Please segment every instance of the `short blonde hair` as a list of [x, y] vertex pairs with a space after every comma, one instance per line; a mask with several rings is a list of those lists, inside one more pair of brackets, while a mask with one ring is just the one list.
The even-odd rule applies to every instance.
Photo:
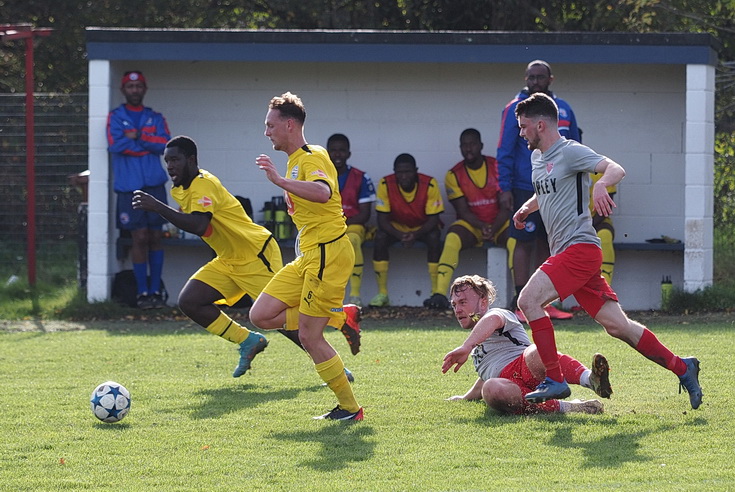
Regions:
[[450, 296], [457, 292], [459, 292], [469, 288], [475, 291], [480, 297], [485, 297], [488, 301], [488, 305], [492, 305], [496, 298], [497, 293], [493, 283], [489, 280], [478, 275], [465, 275], [455, 279], [451, 285], [449, 291]]
[[306, 118], [306, 111], [302, 101], [298, 96], [290, 92], [286, 92], [280, 96], [273, 97], [269, 104], [269, 109], [278, 110], [283, 118], [294, 118], [303, 125]]

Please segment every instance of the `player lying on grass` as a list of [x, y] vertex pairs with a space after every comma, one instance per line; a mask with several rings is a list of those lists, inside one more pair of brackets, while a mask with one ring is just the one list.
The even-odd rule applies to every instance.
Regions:
[[[178, 228], [199, 236], [213, 249], [217, 256], [194, 273], [181, 290], [178, 300], [179, 307], [187, 316], [210, 332], [240, 346], [240, 361], [232, 376], [239, 377], [249, 369], [253, 358], [269, 344], [262, 334], [248, 330], [219, 309], [218, 304], [233, 305], [246, 295], [256, 298], [282, 265], [282, 256], [277, 242], [266, 228], [253, 222], [237, 199], [224, 187], [216, 176], [199, 168], [196, 143], [189, 137], [179, 136], [170, 140], [166, 145], [164, 156], [168, 172], [173, 184], [171, 195], [181, 208], [179, 212], [139, 189], [133, 195], [133, 207], [158, 213]], [[288, 332], [283, 329], [282, 333], [303, 349], [296, 331]], [[359, 331], [357, 343], [350, 346], [359, 350]], [[346, 325], [341, 331], [354, 330]], [[346, 370], [349, 380], [352, 375]]]
[[[495, 302], [496, 291], [491, 281], [476, 275], [458, 277], [450, 287], [450, 301], [456, 317], [461, 327], [472, 331], [462, 345], [445, 355], [441, 371], [445, 373], [454, 366], [454, 372], [458, 371], [471, 354], [479, 378], [466, 394], [450, 397], [449, 400], [484, 400], [489, 407], [506, 414], [560, 413], [574, 412], [596, 414], [603, 412], [603, 404], [598, 400], [575, 400], [571, 401], [549, 400], [538, 404], [527, 401], [523, 396], [533, 390], [545, 378], [545, 369], [537, 351], [514, 313], [505, 309], [489, 307]], [[610, 398], [612, 391], [609, 380], [609, 368], [607, 360], [600, 354], [595, 354], [591, 370], [570, 356], [559, 353], [559, 362], [564, 368], [568, 383], [580, 385], [593, 390], [599, 397]]]

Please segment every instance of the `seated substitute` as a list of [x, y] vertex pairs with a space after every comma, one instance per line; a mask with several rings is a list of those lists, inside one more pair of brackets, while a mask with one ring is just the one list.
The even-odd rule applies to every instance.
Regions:
[[415, 241], [425, 242], [427, 249], [427, 259], [433, 292], [436, 288], [438, 262], [441, 251], [441, 224], [439, 216], [444, 210], [443, 202], [438, 184], [435, 178], [419, 173], [415, 159], [412, 155], [406, 153], [398, 155], [394, 162], [394, 173], [381, 179], [378, 189], [376, 207], [378, 226], [374, 242], [373, 264], [378, 286], [378, 293], [368, 304], [376, 308], [390, 305], [388, 290], [389, 246], [400, 241], [404, 247], [412, 247]]
[[[611, 285], [614, 271], [615, 261], [615, 252], [613, 244], [615, 232], [612, 217], [600, 215], [595, 211], [592, 197], [592, 193], [595, 183], [602, 177], [602, 173], [591, 174], [592, 182], [590, 189], [590, 207], [592, 218], [593, 226], [601, 242], [602, 258], [601, 274], [606, 279], [607, 283]], [[616, 192], [616, 186], [608, 186], [606, 190], [613, 200]]]
[[[593, 414], [603, 413], [603, 404], [598, 400], [548, 400], [542, 403], [532, 403], [523, 398], [545, 379], [545, 368], [535, 346], [531, 342], [525, 330], [513, 312], [506, 309], [490, 307], [495, 300], [495, 288], [488, 279], [475, 275], [456, 278], [450, 289], [452, 308], [461, 327], [471, 331], [463, 344], [450, 352], [444, 358], [441, 372], [446, 373], [454, 366], [454, 372], [458, 371], [471, 355], [479, 377], [473, 386], [463, 395], [451, 396], [449, 400], [483, 400], [489, 407], [506, 414], [565, 413], [573, 412]], [[609, 364], [602, 354], [594, 354], [591, 370], [568, 355], [558, 353], [559, 364], [563, 367], [568, 382], [592, 389], [599, 397], [610, 398], [612, 391], [609, 380]]]
[[[266, 348], [268, 342], [262, 334], [247, 329], [222, 312], [217, 305], [233, 305], [246, 295], [255, 299], [275, 274], [283, 266], [281, 252], [277, 242], [266, 228], [253, 222], [240, 203], [221, 183], [218, 178], [205, 170], [199, 169], [197, 145], [190, 137], [179, 136], [172, 139], [165, 145], [164, 158], [173, 185], [171, 195], [181, 208], [181, 212], [176, 210], [147, 193], [137, 189], [133, 194], [132, 204], [133, 208], [157, 213], [177, 227], [198, 236], [214, 250], [217, 256], [193, 274], [181, 290], [178, 300], [179, 307], [188, 317], [208, 331], [230, 342], [239, 344], [240, 359], [232, 377], [240, 377], [248, 370], [254, 357]], [[303, 349], [298, 337], [298, 332], [281, 330], [283, 334]]]
[[501, 191], [498, 181], [497, 162], [494, 157], [482, 155], [483, 144], [478, 130], [470, 128], [463, 131], [460, 136], [460, 149], [463, 159], [448, 171], [445, 178], [445, 187], [448, 199], [456, 211], [457, 219], [449, 228], [439, 261], [436, 288], [429, 299], [424, 300], [424, 306], [435, 309], [450, 309], [450, 304], [446, 294], [459, 260], [460, 251], [473, 247], [480, 247], [486, 241], [491, 244], [504, 247], [507, 240], [510, 214], [510, 210], [500, 205], [499, 196]]
[[339, 187], [342, 203], [342, 209], [346, 219], [347, 229], [346, 234], [352, 244], [355, 255], [355, 263], [350, 280], [350, 289], [347, 303], [362, 306], [360, 295], [364, 264], [362, 246], [366, 236], [366, 224], [370, 218], [373, 204], [376, 200], [375, 188], [371, 179], [365, 172], [347, 164], [347, 160], [351, 157], [349, 138], [342, 134], [334, 134], [327, 140], [327, 150], [331, 160], [337, 170]]

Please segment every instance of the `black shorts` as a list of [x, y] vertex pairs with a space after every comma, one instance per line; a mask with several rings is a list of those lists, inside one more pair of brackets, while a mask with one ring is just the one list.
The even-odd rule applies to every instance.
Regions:
[[[547, 233], [539, 212], [537, 210], [526, 218], [526, 224], [524, 229], [516, 229], [514, 226], [509, 228], [510, 237], [514, 238], [518, 241], [523, 242], [531, 241], [535, 239], [547, 241]], [[533, 196], [534, 192], [525, 190], [514, 189], [512, 190], [514, 209], [514, 213], [529, 199]]]
[[[117, 209], [116, 220], [118, 228], [124, 230], [153, 229], [160, 229], [168, 222], [157, 213], [133, 209], [132, 204], [132, 200], [133, 192], [117, 192]], [[144, 188], [141, 190], [148, 193], [167, 205], [167, 193], [164, 185]]]

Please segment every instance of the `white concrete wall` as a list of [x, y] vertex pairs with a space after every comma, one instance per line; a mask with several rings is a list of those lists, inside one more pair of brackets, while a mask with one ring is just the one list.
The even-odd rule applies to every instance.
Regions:
[[713, 232], [714, 222], [713, 218], [714, 198], [713, 182], [714, 170], [714, 158], [713, 151], [715, 137], [714, 133], [715, 71], [714, 67], [701, 65], [692, 65], [687, 67], [687, 79], [686, 170], [685, 210], [686, 244], [684, 289], [688, 291], [694, 291], [711, 285], [713, 281], [713, 253], [714, 245]]
[[[143, 63], [113, 62], [111, 67], [112, 107], [123, 101], [117, 85], [124, 70], [141, 69], [147, 77], [149, 88], [145, 103], [166, 115], [172, 135], [187, 134], [199, 144], [201, 166], [219, 176], [231, 192], [251, 198], [257, 221], [264, 202], [280, 193], [253, 164], [258, 153], [268, 153], [285, 167], [286, 155], [273, 151], [263, 133], [263, 122], [269, 99], [287, 90], [300, 94], [307, 107], [306, 137], [308, 142], [323, 145], [333, 132], [345, 133], [351, 139], [353, 156], [350, 163], [368, 172], [375, 182], [392, 171], [393, 158], [404, 151], [415, 155], [420, 171], [434, 176], [441, 182], [447, 169], [461, 159], [458, 147], [459, 133], [470, 126], [482, 131], [486, 154], [495, 155], [502, 109], [523, 85], [523, 64], [307, 64], [189, 62]], [[638, 242], [664, 234], [684, 240], [684, 179], [685, 175], [684, 142], [687, 80], [685, 67], [664, 65], [553, 65], [556, 80], [551, 87], [574, 108], [587, 145], [621, 163], [629, 173], [618, 190], [615, 220], [618, 241]], [[429, 294], [424, 253], [404, 255], [393, 248], [389, 286], [394, 304], [418, 305]], [[614, 288], [631, 300], [628, 310], [658, 307], [658, 294], [641, 297], [641, 288], [628, 297], [625, 267], [619, 262]], [[190, 268], [182, 268], [174, 250], [167, 255], [164, 277], [174, 295], [183, 282], [173, 281], [186, 271], [193, 272], [201, 259], [192, 259]], [[483, 250], [462, 257], [458, 273], [485, 273]], [[367, 302], [375, 290], [370, 264], [371, 251], [366, 251], [366, 273], [363, 285], [363, 299]], [[90, 78], [90, 104], [95, 96], [93, 83], [101, 83], [100, 77]], [[107, 145], [90, 135], [90, 149]], [[649, 279], [657, 290], [661, 278], [654, 272]], [[447, 202], [446, 225], [455, 217]], [[101, 175], [92, 175], [93, 183], [102, 182]], [[681, 279], [683, 274], [672, 271], [673, 279]], [[90, 271], [90, 289], [95, 285]], [[669, 269], [682, 268], [675, 262]]]

